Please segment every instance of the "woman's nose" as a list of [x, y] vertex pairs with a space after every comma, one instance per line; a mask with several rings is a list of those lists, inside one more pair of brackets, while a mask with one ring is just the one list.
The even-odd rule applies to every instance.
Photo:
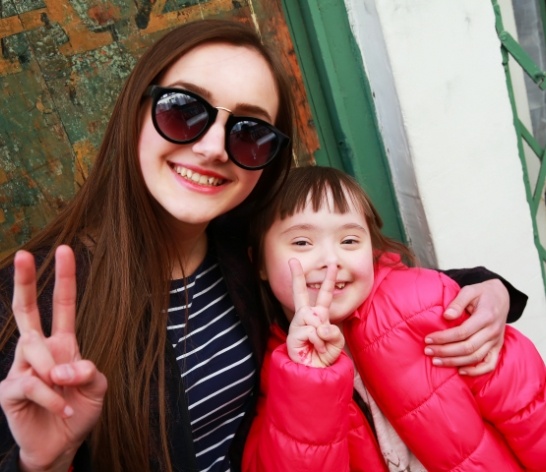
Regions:
[[222, 162], [226, 162], [229, 159], [225, 148], [226, 142], [226, 130], [225, 128], [227, 119], [230, 114], [220, 109], [215, 121], [206, 132], [206, 133], [197, 140], [192, 146], [193, 152], [202, 156], [208, 160], [218, 160]]

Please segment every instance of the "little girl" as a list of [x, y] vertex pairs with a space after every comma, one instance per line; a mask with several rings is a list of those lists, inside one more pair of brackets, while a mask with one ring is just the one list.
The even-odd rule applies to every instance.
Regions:
[[[441, 272], [405, 266], [401, 260], [413, 261], [408, 248], [381, 235], [382, 221], [363, 190], [352, 178], [332, 168], [308, 167], [292, 170], [284, 190], [256, 220], [252, 256], [260, 276], [270, 319], [278, 324], [273, 326], [263, 369], [258, 412], [246, 445], [243, 466], [244, 471], [457, 471], [546, 471], [546, 432], [545, 365], [531, 341], [509, 326], [496, 371], [479, 377], [460, 376], [455, 368], [438, 368], [423, 354], [425, 334], [460, 323], [464, 320], [448, 321], [441, 315], [460, 288]], [[356, 406], [364, 400], [366, 408]]]

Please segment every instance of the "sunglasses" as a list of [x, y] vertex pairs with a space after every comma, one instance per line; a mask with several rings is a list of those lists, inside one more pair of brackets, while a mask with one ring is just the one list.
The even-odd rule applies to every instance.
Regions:
[[145, 95], [152, 98], [152, 119], [156, 130], [164, 139], [177, 144], [186, 144], [194, 142], [204, 135], [215, 121], [219, 110], [224, 110], [230, 113], [226, 125], [226, 134], [225, 147], [228, 157], [239, 167], [249, 170], [258, 170], [267, 166], [289, 142], [289, 138], [273, 126], [265, 121], [254, 117], [236, 116], [229, 110], [223, 107], [215, 107], [197, 94], [177, 88], [169, 88], [153, 85], [146, 90]]

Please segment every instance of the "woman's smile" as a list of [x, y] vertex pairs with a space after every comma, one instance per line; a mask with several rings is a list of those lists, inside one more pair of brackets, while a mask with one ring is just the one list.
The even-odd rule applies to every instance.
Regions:
[[[151, 99], [144, 114], [139, 144], [140, 164], [145, 183], [152, 197], [175, 219], [182, 224], [206, 226], [210, 221], [234, 208], [243, 202], [257, 185], [263, 170], [249, 170], [241, 168], [228, 158], [226, 150], [226, 124], [230, 114], [224, 111], [218, 114], [215, 120], [203, 135], [193, 142], [182, 144], [169, 141], [159, 134], [153, 123]], [[251, 48], [220, 43], [212, 43], [196, 47], [176, 61], [163, 76], [159, 85], [163, 87], [184, 88], [204, 96], [211, 104], [246, 116], [254, 110], [261, 110], [259, 118], [270, 117], [273, 121], [277, 115], [279, 100], [274, 77], [269, 65], [259, 52]], [[221, 68], [216, 67], [220, 63], [225, 65]], [[246, 85], [242, 88], [241, 81]]]
[[210, 186], [215, 187], [219, 186], [223, 184], [227, 181], [226, 179], [210, 175], [208, 175], [204, 172], [201, 173], [199, 172], [180, 165], [173, 164], [172, 167], [176, 174], [193, 183], [203, 186]]

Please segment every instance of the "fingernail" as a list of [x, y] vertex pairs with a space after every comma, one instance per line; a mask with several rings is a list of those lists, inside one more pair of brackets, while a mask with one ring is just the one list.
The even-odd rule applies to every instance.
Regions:
[[427, 337], [426, 339], [425, 337], [425, 343], [428, 344], [432, 344], [433, 342], [432, 338]]
[[433, 355], [434, 353], [434, 351], [430, 348], [426, 347], [428, 348], [425, 348], [424, 353], [427, 355]]
[[74, 413], [74, 410], [68, 405], [66, 405], [63, 411], [63, 413], [66, 418], [70, 418]]
[[58, 380], [65, 381], [69, 381], [73, 379], [74, 377], [74, 371], [70, 366], [66, 365], [60, 365], [55, 367], [55, 374]]
[[433, 365], [439, 366], [443, 365], [443, 363], [441, 359], [437, 358], [433, 358], [432, 361]]
[[463, 370], [459, 370], [459, 374], [462, 375], [468, 375], [467, 371]]
[[449, 308], [445, 310], [444, 315], [449, 317], [453, 317], [456, 316], [457, 313], [456, 310]]

